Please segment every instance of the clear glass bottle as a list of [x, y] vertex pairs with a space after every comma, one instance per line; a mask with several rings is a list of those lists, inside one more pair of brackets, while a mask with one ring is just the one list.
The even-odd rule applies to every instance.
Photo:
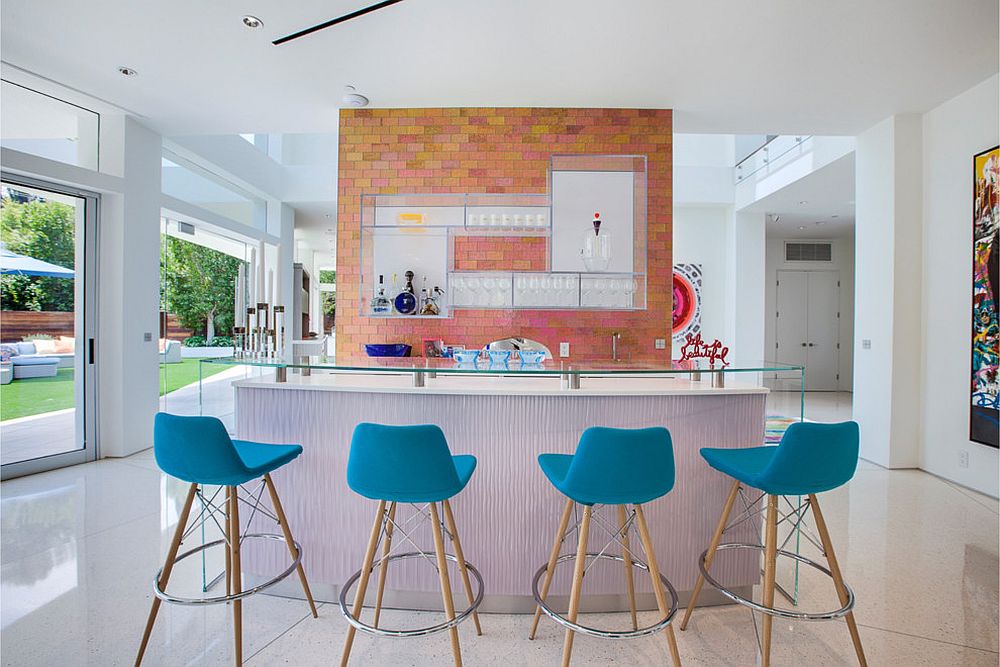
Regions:
[[379, 274], [379, 285], [376, 294], [372, 300], [371, 305], [371, 310], [373, 314], [380, 315], [390, 314], [391, 310], [391, 303], [385, 294], [384, 281], [384, 276]]
[[608, 270], [612, 255], [612, 239], [610, 233], [601, 230], [600, 214], [596, 212], [592, 225], [593, 229], [585, 234], [581, 251], [581, 258], [587, 272], [602, 272]]

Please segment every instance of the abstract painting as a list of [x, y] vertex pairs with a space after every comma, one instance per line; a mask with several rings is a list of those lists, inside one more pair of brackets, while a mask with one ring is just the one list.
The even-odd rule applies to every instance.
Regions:
[[970, 440], [994, 447], [1000, 447], [1000, 411], [998, 377], [998, 358], [1000, 342], [1000, 326], [998, 322], [998, 264], [1000, 249], [998, 234], [1000, 230], [1000, 146], [974, 156], [973, 223], [972, 340]]
[[694, 335], [701, 332], [702, 287], [702, 269], [700, 264], [675, 264], [673, 268], [673, 291], [672, 336], [673, 348], [678, 350], [688, 334]]

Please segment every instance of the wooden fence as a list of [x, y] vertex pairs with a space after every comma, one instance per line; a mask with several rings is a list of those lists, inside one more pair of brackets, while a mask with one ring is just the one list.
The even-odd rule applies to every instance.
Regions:
[[[70, 337], [74, 336], [74, 312], [24, 311], [13, 311], [5, 310], [0, 312], [0, 341], [7, 342], [21, 341], [26, 335], [43, 334], [54, 337], [65, 336]], [[175, 316], [171, 314], [164, 318], [161, 312], [159, 336], [181, 341], [193, 334], [192, 330], [181, 327]]]

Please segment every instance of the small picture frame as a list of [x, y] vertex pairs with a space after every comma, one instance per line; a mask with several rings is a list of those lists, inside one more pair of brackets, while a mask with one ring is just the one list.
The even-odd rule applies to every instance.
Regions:
[[423, 356], [427, 358], [440, 358], [444, 356], [444, 345], [442, 340], [436, 339], [423, 339]]
[[460, 351], [465, 349], [465, 345], [446, 345], [444, 347], [443, 356], [446, 358], [454, 358], [455, 351]]

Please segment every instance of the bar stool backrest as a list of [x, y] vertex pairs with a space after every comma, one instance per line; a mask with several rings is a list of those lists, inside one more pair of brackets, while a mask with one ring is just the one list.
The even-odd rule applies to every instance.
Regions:
[[850, 421], [839, 423], [817, 423], [803, 422], [791, 424], [786, 431], [769, 465], [760, 473], [759, 480], [769, 492], [780, 495], [793, 495], [818, 493], [839, 487], [851, 479], [856, 471], [859, 451], [859, 430], [857, 422]]
[[638, 429], [625, 429], [605, 427], [590, 427], [583, 433], [565, 479], [563, 489], [569, 497], [592, 498], [594, 503], [607, 504], [641, 504], [663, 496], [674, 487], [675, 471], [671, 437], [667, 428], [657, 427]]
[[181, 416], [160, 412], [154, 416], [154, 454], [158, 465], [163, 471], [172, 476], [191, 483], [232, 485], [234, 479], [244, 479], [248, 473], [247, 467], [238, 454], [222, 422], [215, 417]]
[[433, 502], [449, 497], [462, 488], [444, 433], [437, 425], [414, 425], [402, 426], [361, 423], [354, 429], [347, 469], [348, 486], [358, 494], [371, 499], [404, 502]]

